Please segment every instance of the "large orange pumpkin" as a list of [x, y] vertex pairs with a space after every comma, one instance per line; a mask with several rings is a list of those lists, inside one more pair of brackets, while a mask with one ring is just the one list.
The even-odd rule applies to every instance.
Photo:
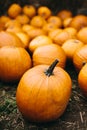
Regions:
[[87, 62], [82, 68], [79, 73], [78, 76], [78, 83], [83, 95], [86, 97], [87, 97]]
[[24, 117], [33, 122], [46, 122], [54, 120], [60, 117], [64, 112], [68, 104], [70, 98], [71, 92], [71, 88], [72, 84], [71, 79], [67, 72], [61, 68], [59, 67], [55, 67], [56, 63], [57, 65], [58, 60], [54, 60], [56, 61], [49, 67], [48, 65], [39, 65], [30, 69], [26, 72], [25, 72], [20, 81], [17, 88], [16, 97], [17, 105], [20, 111]]
[[7, 46], [0, 48], [0, 80], [2, 80], [4, 82], [14, 82], [19, 81], [21, 77], [24, 73], [25, 71], [31, 67], [31, 59], [27, 51], [23, 48], [19, 47], [14, 47]]
[[64, 51], [59, 45], [54, 44], [50, 44], [48, 45], [41, 46], [37, 48], [36, 48], [34, 52], [33, 53], [32, 59], [33, 63], [33, 67], [34, 66], [42, 64], [45, 64], [50, 65], [55, 59], [59, 59], [59, 63], [56, 65], [61, 67], [64, 68], [66, 64], [66, 55]]

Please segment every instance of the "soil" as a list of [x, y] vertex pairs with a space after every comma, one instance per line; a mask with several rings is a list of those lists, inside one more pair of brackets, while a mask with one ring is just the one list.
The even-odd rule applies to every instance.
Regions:
[[76, 72], [74, 67], [73, 67], [72, 63], [67, 63], [66, 68], [65, 68], [67, 72], [68, 72], [72, 79], [73, 84], [72, 87], [72, 94], [68, 105], [64, 113], [60, 118], [53, 122], [42, 124], [38, 124], [32, 123], [28, 121], [25, 120], [22, 116], [17, 107], [16, 102], [16, 94], [17, 84], [11, 85], [5, 84], [1, 82], [0, 85], [0, 130], [64, 130], [62, 129], [69, 130], [87, 130], [87, 99], [82, 95], [81, 90], [80, 90], [78, 85], [77, 78], [78, 77], [77, 72]]

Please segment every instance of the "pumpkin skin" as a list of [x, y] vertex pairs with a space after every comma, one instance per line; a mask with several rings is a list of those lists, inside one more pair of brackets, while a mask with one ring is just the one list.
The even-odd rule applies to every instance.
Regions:
[[55, 59], [59, 59], [59, 63], [56, 65], [61, 67], [64, 68], [65, 68], [66, 62], [66, 55], [64, 51], [59, 45], [54, 44], [50, 44], [48, 45], [41, 46], [37, 48], [36, 48], [34, 52], [33, 53], [32, 59], [33, 63], [33, 67], [34, 66], [42, 64], [45, 64], [50, 65]]
[[78, 83], [83, 95], [86, 97], [87, 97], [87, 62], [82, 68], [79, 73], [78, 76]]
[[19, 110], [25, 118], [31, 121], [32, 122], [47, 122], [55, 120], [61, 116], [64, 112], [68, 104], [71, 93], [71, 88], [72, 84], [71, 79], [67, 72], [63, 69], [60, 67], [55, 67], [52, 73], [49, 71], [48, 70], [49, 65], [39, 65], [30, 69], [26, 72], [25, 72], [20, 81], [17, 88], [16, 97], [17, 105]]
[[31, 66], [31, 60], [30, 56], [27, 51], [23, 48], [19, 47], [12, 47], [6, 46], [1, 48], [0, 49], [0, 79], [1, 81], [11, 83], [19, 81], [22, 75], [23, 75], [25, 71], [29, 69]]

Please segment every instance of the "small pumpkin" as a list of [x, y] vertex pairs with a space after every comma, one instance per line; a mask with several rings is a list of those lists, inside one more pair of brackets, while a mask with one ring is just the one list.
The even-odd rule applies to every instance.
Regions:
[[14, 34], [18, 35], [16, 36], [20, 38], [24, 45], [24, 48], [27, 49], [28, 49], [28, 44], [29, 46], [30, 39], [27, 33], [23, 31], [19, 31], [21, 32], [17, 32]]
[[8, 16], [12, 18], [16, 18], [22, 11], [22, 7], [18, 4], [16, 3], [14, 3], [10, 5], [7, 11]]
[[87, 17], [84, 15], [80, 14], [75, 16], [74, 16], [69, 24], [69, 27], [72, 27], [78, 30], [76, 31], [78, 31], [82, 28], [87, 26]]
[[82, 46], [79, 50], [76, 51], [73, 57], [73, 63], [75, 67], [77, 72], [79, 72], [83, 66], [83, 63], [86, 62], [87, 62], [87, 45]]
[[47, 20], [48, 23], [53, 23], [54, 24], [59, 28], [63, 27], [62, 26], [62, 21], [60, 17], [53, 15], [51, 15]]
[[26, 29], [28, 30], [26, 31], [28, 35], [31, 40], [36, 37], [40, 35], [45, 35], [47, 33], [45, 31], [40, 28], [33, 27], [33, 29], [32, 27], [31, 25], [32, 30], [31, 28], [30, 30]]
[[66, 55], [69, 60], [73, 60], [73, 57], [74, 53], [84, 45], [84, 43], [79, 40], [75, 39], [71, 39], [67, 40], [67, 41], [63, 43], [62, 47], [66, 54]]
[[34, 52], [33, 53], [32, 57], [33, 65], [34, 66], [42, 64], [45, 64], [50, 65], [55, 59], [59, 59], [59, 63], [56, 65], [61, 67], [64, 68], [65, 68], [66, 62], [66, 55], [64, 51], [59, 45], [54, 44], [50, 44], [48, 45], [41, 46], [37, 48], [36, 48]]
[[45, 45], [52, 44], [52, 42], [51, 38], [45, 35], [39, 35], [41, 36], [37, 36], [30, 41], [29, 45], [29, 49], [31, 52], [35, 52], [34, 51], [37, 47]]
[[24, 14], [22, 14], [18, 15], [15, 19], [19, 21], [18, 22], [22, 25], [27, 24], [31, 21], [30, 20], [28, 16]]
[[71, 93], [71, 88], [72, 84], [71, 79], [67, 72], [63, 69], [59, 67], [55, 67], [58, 62], [58, 60], [55, 60], [52, 64], [51, 66], [47, 65], [39, 65], [32, 68], [25, 72], [20, 81], [17, 88], [16, 96], [16, 100], [19, 111], [22, 113], [23, 117], [27, 118], [29, 121], [34, 122], [46, 122], [55, 120], [61, 116], [64, 112], [69, 102], [70, 97]]
[[71, 33], [64, 29], [64, 30], [56, 35], [55, 35], [54, 39], [54, 43], [58, 44], [58, 45], [62, 46], [64, 42], [72, 38], [76, 38], [75, 37], [74, 35], [71, 35]]
[[40, 16], [37, 15], [35, 16], [31, 19], [30, 24], [31, 25], [38, 28], [42, 28], [43, 26], [46, 22], [47, 21]]
[[27, 51], [23, 48], [21, 47], [16, 47], [7, 46], [0, 48], [0, 79], [1, 81], [10, 83], [11, 81], [11, 83], [19, 81], [21, 77], [24, 73], [25, 71], [31, 67], [31, 60], [30, 56]]
[[61, 18], [63, 20], [65, 20], [67, 18], [71, 18], [73, 15], [71, 11], [66, 9], [61, 9], [63, 10], [58, 11], [57, 16]]
[[85, 63], [85, 64], [80, 71], [78, 75], [78, 83], [83, 95], [86, 97], [87, 97], [87, 63]]
[[37, 13], [37, 14], [45, 19], [48, 19], [52, 14], [52, 13], [51, 9], [46, 6], [40, 6], [39, 8], [38, 6]]
[[22, 10], [24, 14], [28, 16], [30, 18], [34, 17], [36, 14], [36, 10], [35, 6], [27, 4], [25, 5], [24, 5]]
[[87, 26], [83, 28], [82, 28], [78, 31], [77, 36], [78, 39], [86, 44], [87, 44]]

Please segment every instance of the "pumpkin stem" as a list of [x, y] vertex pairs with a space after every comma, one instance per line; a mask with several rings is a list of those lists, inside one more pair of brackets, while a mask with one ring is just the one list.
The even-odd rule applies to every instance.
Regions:
[[49, 67], [45, 72], [45, 73], [48, 77], [53, 74], [53, 71], [57, 63], [59, 62], [57, 58]]
[[82, 64], [83, 67], [86, 63], [86, 62], [85, 60]]

